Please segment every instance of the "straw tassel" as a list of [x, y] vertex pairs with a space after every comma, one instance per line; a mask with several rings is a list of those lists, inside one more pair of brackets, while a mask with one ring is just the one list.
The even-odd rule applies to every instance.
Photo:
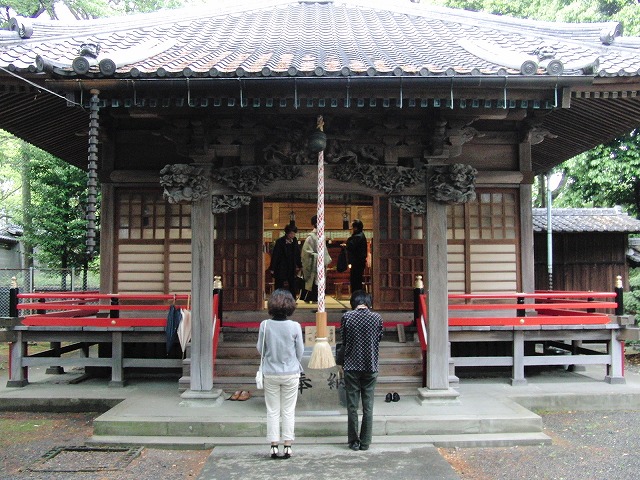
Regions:
[[328, 341], [327, 334], [327, 316], [326, 312], [316, 312], [316, 327], [317, 329], [315, 342], [308, 366], [311, 369], [325, 369], [334, 367], [336, 365], [331, 346]]

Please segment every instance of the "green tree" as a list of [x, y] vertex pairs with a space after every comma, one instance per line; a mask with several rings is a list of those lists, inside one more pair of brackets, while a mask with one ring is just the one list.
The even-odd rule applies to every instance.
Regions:
[[68, 12], [77, 19], [87, 19], [105, 17], [124, 14], [150, 12], [165, 9], [176, 8], [194, 3], [202, 3], [202, 0], [4, 0], [0, 0], [0, 6], [4, 12], [4, 20], [8, 21], [14, 12], [21, 16], [34, 18], [46, 13], [52, 19], [59, 19], [62, 12]]
[[554, 201], [554, 206], [561, 207], [587, 206], [600, 207], [610, 207], [621, 204], [628, 212], [637, 216], [640, 212], [640, 130], [636, 129], [624, 136], [619, 138], [608, 144], [598, 146], [565, 162], [556, 169], [562, 173], [566, 180], [566, 188], [562, 189]]
[[20, 193], [21, 183], [19, 165], [17, 158], [17, 153], [19, 149], [19, 144], [11, 134], [0, 130], [0, 226], [3, 222], [10, 223], [19, 223], [20, 203]]
[[640, 11], [637, 0], [431, 0], [431, 3], [474, 11], [483, 11], [489, 13], [549, 21], [574, 22], [589, 22], [618, 21], [623, 23], [627, 34], [640, 34]]
[[23, 166], [28, 177], [28, 188], [30, 192], [30, 203], [26, 205], [23, 213], [25, 234], [24, 239], [27, 245], [33, 247], [34, 257], [42, 264], [49, 268], [81, 268], [86, 272], [89, 260], [85, 252], [86, 229], [85, 210], [87, 193], [86, 188], [86, 173], [79, 169], [23, 141], [20, 150]]

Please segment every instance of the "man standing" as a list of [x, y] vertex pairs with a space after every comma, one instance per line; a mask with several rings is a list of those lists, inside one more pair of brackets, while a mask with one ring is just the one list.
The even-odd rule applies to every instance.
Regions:
[[[274, 278], [274, 285], [275, 289], [286, 288], [292, 293], [294, 299], [297, 298], [296, 278], [302, 267], [301, 260], [301, 250], [296, 237], [297, 229], [296, 225], [287, 225], [284, 230], [285, 235], [276, 240], [273, 250], [269, 270], [272, 274]], [[285, 288], [285, 282], [289, 283]]]
[[[371, 296], [362, 290], [356, 290], [351, 297], [351, 304], [352, 310], [343, 314], [341, 322], [341, 333], [344, 351], [344, 371], [348, 421], [348, 445], [351, 450], [368, 450], [372, 436], [374, 392], [377, 380], [378, 372], [379, 344], [383, 335], [383, 321], [381, 315], [371, 310]], [[358, 431], [358, 409], [361, 398], [363, 413], [361, 427]]]
[[356, 218], [352, 223], [352, 234], [347, 240], [346, 246], [348, 261], [350, 265], [350, 281], [351, 293], [363, 289], [363, 277], [367, 256], [367, 241], [363, 231], [363, 222]]

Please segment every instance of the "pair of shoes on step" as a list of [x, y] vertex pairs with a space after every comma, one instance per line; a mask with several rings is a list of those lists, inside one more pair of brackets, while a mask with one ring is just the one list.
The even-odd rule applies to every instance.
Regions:
[[390, 393], [392, 392], [388, 393], [387, 393], [385, 398], [385, 402], [389, 403], [390, 402], [398, 402], [400, 399], [400, 397], [398, 393], [396, 392]]
[[280, 458], [284, 459], [288, 459], [291, 457], [292, 453], [292, 447], [289, 445], [284, 445], [283, 454], [281, 458], [278, 454], [278, 445], [271, 445], [270, 448], [270, 455], [272, 459], [276, 459]]
[[241, 391], [239, 390], [234, 393], [230, 398], [230, 400], [235, 401], [245, 401], [252, 397], [249, 391]]
[[364, 451], [369, 449], [369, 445], [365, 445], [356, 440], [356, 441], [349, 442], [348, 446], [351, 450], [356, 451]]

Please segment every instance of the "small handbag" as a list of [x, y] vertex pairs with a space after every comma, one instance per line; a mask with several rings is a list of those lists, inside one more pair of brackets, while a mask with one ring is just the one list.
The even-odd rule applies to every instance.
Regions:
[[256, 374], [255, 380], [256, 384], [256, 388], [260, 390], [264, 389], [264, 378], [263, 374], [262, 369], [264, 354], [266, 331], [268, 323], [265, 323], [265, 330], [263, 336], [263, 342], [261, 352], [261, 359], [259, 368]]

